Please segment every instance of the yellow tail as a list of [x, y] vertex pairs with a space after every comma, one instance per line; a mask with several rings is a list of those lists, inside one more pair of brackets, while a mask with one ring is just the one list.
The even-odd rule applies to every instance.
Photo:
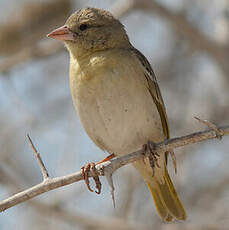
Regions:
[[174, 219], [181, 220], [185, 220], [186, 218], [186, 214], [184, 209], [179, 199], [172, 182], [168, 173], [167, 169], [165, 168], [164, 180], [165, 182], [163, 183], [159, 182], [155, 177], [149, 181], [147, 181], [147, 184], [150, 190], [156, 206], [158, 212], [161, 218], [165, 221], [170, 222], [174, 220]]

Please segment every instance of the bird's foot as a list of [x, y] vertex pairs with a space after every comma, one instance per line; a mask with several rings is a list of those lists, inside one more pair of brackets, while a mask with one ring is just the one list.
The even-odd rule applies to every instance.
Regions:
[[101, 192], [101, 187], [102, 187], [99, 177], [96, 172], [95, 165], [96, 164], [92, 162], [90, 163], [89, 163], [82, 167], [81, 170], [82, 174], [89, 191], [94, 192], [94, 190], [91, 189], [89, 180], [88, 175], [90, 171], [91, 171], [91, 172], [93, 176], [92, 176], [94, 180], [96, 185], [97, 191], [95, 191], [98, 194], [102, 193]]
[[116, 156], [114, 155], [116, 154], [112, 154], [110, 155], [104, 159], [96, 163], [92, 162], [85, 165], [81, 168], [81, 171], [85, 182], [87, 186], [89, 191], [94, 192], [93, 188], [92, 190], [91, 188], [89, 180], [89, 176], [88, 175], [90, 171], [91, 173], [96, 185], [96, 189], [98, 190], [94, 191], [98, 194], [102, 193], [101, 192], [102, 185], [100, 181], [98, 173], [96, 171], [95, 166], [98, 164], [108, 161]]
[[151, 166], [153, 173], [153, 177], [154, 175], [154, 170], [156, 165], [159, 169], [160, 167], [160, 166], [158, 162], [158, 157], [160, 156], [155, 150], [155, 143], [151, 141], [148, 141], [148, 143], [143, 145], [143, 149], [144, 153], [145, 153], [149, 152], [149, 156], [148, 157], [150, 166]]

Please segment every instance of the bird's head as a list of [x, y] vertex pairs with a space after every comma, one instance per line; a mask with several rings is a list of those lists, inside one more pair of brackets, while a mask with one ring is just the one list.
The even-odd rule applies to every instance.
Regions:
[[84, 8], [72, 14], [66, 21], [65, 25], [51, 32], [46, 36], [59, 40], [64, 41], [67, 47], [71, 54], [75, 56], [76, 58], [85, 55], [98, 51], [115, 48], [122, 48], [130, 45], [129, 40], [123, 25], [116, 19], [107, 11], [101, 9], [91, 8]]

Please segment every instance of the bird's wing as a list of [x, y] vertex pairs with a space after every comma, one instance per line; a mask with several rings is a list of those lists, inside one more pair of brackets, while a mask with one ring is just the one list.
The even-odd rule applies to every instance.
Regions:
[[168, 118], [167, 118], [165, 106], [163, 100], [157, 80], [152, 68], [150, 64], [146, 58], [141, 52], [134, 48], [131, 49], [131, 50], [138, 59], [140, 62], [143, 68], [144, 74], [147, 80], [148, 84], [148, 88], [151, 95], [156, 105], [160, 116], [164, 134], [168, 140], [170, 136], [169, 131]]
[[[176, 192], [167, 170], [165, 166], [164, 173], [163, 177], [165, 182], [161, 183], [158, 177], [152, 177], [152, 173], [147, 175], [148, 170], [143, 167], [141, 168], [142, 174], [152, 194], [157, 209], [159, 213], [163, 220], [170, 222], [175, 219], [180, 220], [186, 220], [186, 214], [182, 204]], [[158, 110], [160, 116], [164, 134], [169, 139], [169, 129], [165, 106], [163, 101], [157, 81], [154, 73], [149, 63], [145, 57], [139, 51], [132, 47], [132, 51], [139, 61], [143, 69], [144, 74], [148, 83], [148, 89], [155, 103]], [[170, 152], [165, 152], [165, 165], [167, 164], [168, 154]], [[137, 162], [134, 164], [145, 164], [142, 162]]]

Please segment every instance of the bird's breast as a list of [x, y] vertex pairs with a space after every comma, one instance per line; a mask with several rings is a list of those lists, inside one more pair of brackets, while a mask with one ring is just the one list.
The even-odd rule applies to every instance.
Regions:
[[121, 55], [115, 58], [106, 57], [90, 59], [84, 67], [77, 66], [75, 70], [71, 69], [70, 78], [70, 87], [74, 103], [80, 119], [83, 126], [89, 136], [100, 148], [112, 153], [119, 155], [126, 154], [141, 148], [143, 144], [149, 140], [160, 141], [164, 138], [159, 114], [147, 87], [147, 83], [141, 69], [136, 62], [129, 57]]

